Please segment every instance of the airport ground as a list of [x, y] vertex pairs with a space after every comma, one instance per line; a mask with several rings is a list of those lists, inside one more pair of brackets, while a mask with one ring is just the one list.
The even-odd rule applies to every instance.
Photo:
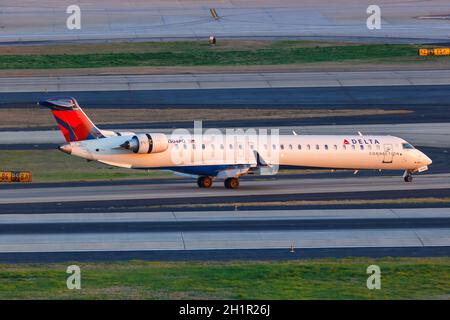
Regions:
[[[289, 259], [287, 248], [295, 242], [301, 258], [364, 256], [379, 258], [386, 256], [448, 256], [448, 217], [449, 205], [448, 162], [449, 136], [447, 70], [423, 70], [390, 72], [283, 73], [249, 74], [243, 77], [236, 74], [222, 74], [157, 77], [151, 75], [138, 78], [109, 76], [97, 79], [93, 76], [48, 78], [13, 78], [14, 85], [4, 86], [1, 99], [2, 107], [22, 116], [28, 116], [27, 128], [20, 128], [14, 116], [3, 119], [0, 139], [3, 161], [13, 169], [21, 169], [27, 156], [35, 160], [31, 166], [36, 173], [36, 184], [4, 186], [1, 191], [3, 218], [16, 214], [15, 219], [41, 214], [56, 217], [59, 213], [77, 216], [77, 221], [32, 225], [24, 220], [4, 227], [2, 259], [9, 262], [61, 261], [107, 259], [177, 260], [176, 256], [194, 260], [227, 258], [261, 260], [268, 259]], [[331, 133], [354, 134], [357, 130], [369, 134], [393, 134], [403, 137], [430, 155], [434, 162], [428, 173], [416, 176], [416, 181], [410, 185], [403, 183], [400, 172], [362, 172], [355, 177], [350, 171], [336, 172], [298, 169], [284, 172], [276, 177], [245, 177], [238, 194], [225, 191], [218, 182], [212, 190], [198, 190], [192, 180], [163, 173], [129, 172], [89, 163], [57, 152], [54, 148], [63, 141], [59, 131], [52, 126], [47, 111], [32, 106], [37, 99], [55, 94], [71, 94], [76, 96], [88, 114], [91, 107], [96, 120], [106, 113], [110, 113], [101, 127], [124, 130], [171, 132], [169, 126], [188, 127], [194, 113], [206, 118], [204, 127], [277, 127], [284, 133]], [[240, 216], [252, 211], [270, 210], [271, 219], [261, 219], [247, 223], [229, 223], [220, 218], [194, 223], [188, 222], [172, 225], [160, 225], [157, 221], [137, 222], [115, 222], [109, 225], [93, 220], [94, 214], [106, 212], [124, 216], [162, 212], [166, 215], [192, 211], [203, 217], [229, 210]], [[283, 216], [289, 210], [298, 210], [297, 216], [306, 210], [331, 210], [348, 209], [348, 221], [338, 222], [333, 218], [311, 222]], [[356, 217], [361, 210], [403, 209], [417, 209], [414, 215], [397, 221]], [[51, 93], [29, 92], [31, 83], [40, 87], [56, 86]], [[340, 242], [347, 237], [352, 238], [358, 232], [365, 234], [354, 243]], [[309, 246], [306, 237], [322, 238], [322, 243], [312, 242]], [[243, 119], [236, 119], [230, 111], [248, 115]], [[432, 210], [443, 210], [443, 216], [432, 217]], [[216, 89], [201, 88], [203, 83], [214, 84]], [[120, 86], [131, 84], [132, 90], [123, 91]], [[125, 123], [114, 122], [115, 116], [125, 119]], [[155, 110], [155, 119], [144, 113]], [[109, 246], [99, 246], [106, 238]], [[79, 247], [70, 241], [74, 235]], [[223, 239], [235, 238], [234, 244]], [[240, 76], [239, 88], [234, 88]], [[19, 234], [25, 240], [17, 242]], [[126, 179], [121, 181], [110, 177]]]

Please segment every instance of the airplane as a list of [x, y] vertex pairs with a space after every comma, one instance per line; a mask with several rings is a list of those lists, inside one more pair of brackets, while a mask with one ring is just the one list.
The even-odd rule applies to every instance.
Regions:
[[312, 135], [276, 135], [256, 141], [252, 135], [233, 134], [225, 138], [213, 134], [193, 137], [189, 132], [168, 136], [163, 133], [142, 133], [109, 131], [98, 129], [83, 111], [76, 100], [71, 97], [58, 97], [37, 102], [50, 109], [67, 143], [59, 147], [62, 152], [115, 167], [148, 170], [152, 169], [169, 170], [179, 174], [197, 177], [197, 185], [201, 188], [210, 188], [216, 179], [224, 180], [224, 186], [229, 189], [239, 188], [239, 177], [250, 174], [275, 174], [279, 166], [336, 169], [351, 169], [356, 173], [360, 170], [404, 170], [403, 178], [405, 182], [413, 182], [412, 174], [425, 171], [432, 162], [430, 158], [402, 138], [386, 135]]

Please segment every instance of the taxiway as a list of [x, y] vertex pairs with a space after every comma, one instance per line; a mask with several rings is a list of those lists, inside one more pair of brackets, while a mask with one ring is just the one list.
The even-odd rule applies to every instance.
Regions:
[[[185, 257], [189, 252], [189, 259], [203, 259], [205, 252], [217, 255], [228, 255], [228, 259], [241, 258], [244, 252], [253, 251], [246, 259], [264, 259], [269, 252], [283, 258], [299, 258], [333, 252], [371, 256], [396, 252], [403, 255], [445, 255], [450, 245], [450, 208], [427, 209], [325, 210], [230, 211], [172, 212], [110, 213], [46, 214], [12, 214], [0, 215], [0, 229], [7, 231], [0, 234], [0, 261], [29, 261], [37, 258], [43, 261], [68, 260], [89, 260], [101, 257], [119, 260], [131, 256], [154, 258]], [[366, 248], [365, 254], [361, 254], [361, 248]]]

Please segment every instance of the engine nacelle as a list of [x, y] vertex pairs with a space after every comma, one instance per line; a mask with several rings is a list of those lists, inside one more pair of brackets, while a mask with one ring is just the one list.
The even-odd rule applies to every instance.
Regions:
[[138, 134], [134, 136], [129, 140], [122, 144], [121, 147], [132, 151], [135, 153], [143, 154], [150, 153], [157, 153], [166, 151], [168, 148], [168, 139], [165, 134], [155, 133], [150, 134]]

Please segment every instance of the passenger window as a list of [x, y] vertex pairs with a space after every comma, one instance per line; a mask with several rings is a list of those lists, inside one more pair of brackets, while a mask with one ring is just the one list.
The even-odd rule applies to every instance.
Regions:
[[311, 149], [311, 148], [309, 144], [307, 146], [308, 151], [309, 150]]
[[337, 145], [334, 145], [334, 150], [337, 150], [338, 149]]
[[230, 150], [233, 149], [233, 145], [231, 144], [229, 144], [229, 148]]
[[376, 148], [378, 150], [380, 150], [380, 145], [377, 145]]
[[343, 149], [346, 150], [346, 145], [343, 145]]
[[185, 143], [183, 146], [184, 149], [187, 149], [187, 145]]
[[325, 151], [326, 150], [328, 150], [328, 145], [326, 143], [324, 146]]
[[293, 148], [292, 144], [289, 144], [289, 149], [292, 150]]
[[299, 151], [300, 149], [301, 151], [302, 147], [299, 143], [298, 148]]
[[272, 146], [273, 150], [277, 149], [276, 148], [276, 145], [274, 143]]
[[202, 149], [205, 149], [206, 148], [205, 144], [202, 144]]
[[220, 146], [220, 149], [224, 150], [222, 149], [224, 149], [224, 145], [222, 143]]
[[196, 145], [194, 143], [192, 146], [192, 149], [196, 149]]
[[280, 146], [281, 150], [284, 150], [284, 145], [282, 143]]
[[355, 150], [355, 145], [352, 145], [352, 149]]
[[360, 145], [360, 149], [363, 150], [364, 150], [364, 145]]

